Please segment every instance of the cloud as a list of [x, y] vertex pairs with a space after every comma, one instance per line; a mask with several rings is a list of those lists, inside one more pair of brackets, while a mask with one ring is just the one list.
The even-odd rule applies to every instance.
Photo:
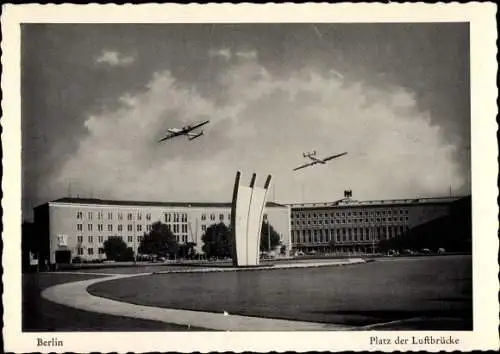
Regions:
[[230, 60], [232, 58], [232, 54], [231, 50], [227, 48], [222, 48], [224, 49], [213, 49], [209, 51], [209, 56], [214, 57], [218, 57], [222, 58], [226, 60]]
[[[88, 117], [85, 123], [87, 134], [81, 138], [78, 149], [53, 176], [48, 186], [53, 190], [65, 190], [68, 181], [81, 188], [80, 193], [92, 190], [95, 197], [124, 199], [187, 201], [205, 200], [230, 201], [235, 172], [242, 171], [244, 181], [255, 171], [262, 180], [268, 173], [273, 173], [277, 199], [284, 202], [339, 199], [346, 188], [352, 189], [354, 198], [363, 199], [442, 195], [446, 193], [450, 184], [457, 188], [465, 183], [453, 158], [455, 147], [444, 142], [439, 127], [432, 125], [430, 113], [419, 110], [415, 94], [402, 87], [392, 86], [376, 87], [360, 82], [342, 80], [328, 72], [323, 73], [306, 68], [275, 76], [254, 59], [232, 62], [217, 75], [217, 84], [223, 89], [204, 97], [196, 87], [181, 82], [168, 71], [156, 72], [142, 93], [133, 96], [125, 93], [118, 99], [122, 104], [118, 108]], [[211, 123], [204, 128], [206, 135], [191, 142], [182, 137], [160, 144], [156, 143], [170, 127], [179, 127], [209, 118]], [[302, 152], [315, 149], [320, 157], [347, 151], [348, 155], [322, 166], [291, 172], [293, 168], [304, 162]]]
[[238, 51], [237, 53], [236, 51], [236, 56], [243, 59], [250, 59], [248, 60], [256, 59], [257, 57], [257, 52], [255, 51]]
[[104, 50], [103, 50], [99, 57], [96, 58], [96, 62], [99, 63], [103, 63], [107, 64], [111, 66], [127, 66], [131, 64], [135, 61], [135, 58], [131, 56], [126, 56], [116, 51]]

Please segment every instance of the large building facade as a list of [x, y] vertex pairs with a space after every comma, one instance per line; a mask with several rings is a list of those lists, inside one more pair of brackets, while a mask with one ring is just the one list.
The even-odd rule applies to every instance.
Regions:
[[[231, 203], [212, 203], [186, 202], [178, 203], [156, 202], [119, 201], [95, 199], [71, 198], [64, 198], [49, 202], [34, 208], [34, 213], [36, 229], [44, 246], [41, 256], [54, 265], [59, 255], [73, 258], [77, 256], [85, 260], [105, 259], [103, 244], [111, 236], [119, 236], [137, 255], [140, 242], [144, 234], [151, 230], [151, 225], [155, 222], [160, 221], [168, 225], [180, 244], [193, 242], [198, 253], [202, 253], [202, 236], [210, 225], [221, 222], [229, 226], [231, 218]], [[280, 235], [282, 243], [289, 251], [291, 247], [290, 228], [290, 207], [268, 201], [265, 208], [264, 221], [269, 222]]]
[[378, 242], [389, 239], [402, 235], [415, 227], [448, 215], [452, 204], [461, 198], [427, 198], [388, 200], [356, 201], [348, 197], [335, 202], [319, 203], [291, 204], [291, 235], [292, 251], [307, 252], [323, 252], [340, 254], [373, 253], [378, 252]]

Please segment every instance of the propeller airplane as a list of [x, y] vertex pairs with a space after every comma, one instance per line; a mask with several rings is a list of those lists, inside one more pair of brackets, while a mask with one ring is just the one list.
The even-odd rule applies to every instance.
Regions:
[[316, 156], [316, 151], [314, 150], [311, 152], [307, 152], [303, 153], [303, 158], [308, 158], [313, 161], [297, 167], [292, 170], [295, 171], [300, 169], [318, 164], [325, 164], [330, 160], [343, 156], [347, 154], [347, 152], [327, 157], [322, 159], [317, 157]]
[[165, 137], [158, 141], [161, 142], [179, 136], [183, 136], [181, 135], [187, 136], [190, 141], [195, 139], [199, 137], [204, 134], [203, 130], [202, 130], [198, 133], [192, 133], [192, 131], [199, 128], [204, 125], [209, 123], [209, 120], [208, 120], [201, 123], [194, 125], [189, 125], [182, 128], [171, 128], [167, 129], [168, 133]]

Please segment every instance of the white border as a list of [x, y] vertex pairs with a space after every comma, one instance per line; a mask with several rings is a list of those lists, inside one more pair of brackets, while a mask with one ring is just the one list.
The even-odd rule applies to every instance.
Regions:
[[[3, 5], [2, 22], [2, 49], [3, 133], [2, 137], [3, 151], [3, 229], [4, 335], [5, 351], [20, 352], [87, 352], [91, 351], [112, 352], [176, 351], [180, 352], [201, 351], [305, 351], [374, 350], [384, 351], [401, 350], [420, 350], [433, 351], [446, 350], [499, 349], [498, 325], [499, 306], [498, 301], [498, 207], [497, 203], [498, 147], [496, 143], [497, 88], [496, 83], [496, 6], [491, 3], [447, 4], [345, 4], [323, 4], [209, 5], [69, 5]], [[472, 117], [471, 142], [472, 146], [473, 238], [474, 332], [417, 332], [420, 337], [428, 334], [451, 335], [460, 339], [459, 346], [379, 346], [369, 346], [369, 336], [375, 332], [282, 332], [262, 333], [256, 332], [234, 333], [187, 332], [163, 333], [45, 333], [44, 338], [56, 337], [64, 341], [64, 347], [44, 348], [36, 346], [37, 333], [21, 333], [21, 264], [20, 257], [21, 193], [20, 54], [20, 23], [69, 23], [74, 22], [121, 23], [210, 22], [214, 23], [257, 22], [470, 22], [471, 52], [471, 101]], [[380, 332], [383, 337], [411, 336], [412, 332]]]

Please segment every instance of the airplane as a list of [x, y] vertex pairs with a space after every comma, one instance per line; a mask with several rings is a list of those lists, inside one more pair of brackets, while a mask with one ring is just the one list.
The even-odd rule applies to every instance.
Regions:
[[313, 161], [297, 167], [292, 170], [295, 171], [300, 169], [318, 164], [326, 164], [327, 161], [343, 156], [347, 154], [347, 152], [327, 157], [322, 159], [320, 158], [315, 157], [316, 155], [316, 151], [314, 150], [310, 152], [303, 153], [303, 157], [311, 159]]
[[210, 122], [208, 120], [201, 123], [197, 124], [193, 126], [189, 125], [182, 128], [181, 129], [177, 128], [171, 128], [167, 129], [168, 133], [170, 133], [160, 140], [158, 141], [160, 142], [179, 136], [183, 135], [187, 136], [189, 140], [193, 140], [199, 137], [204, 134], [203, 130], [198, 133], [190, 133], [194, 130]]

